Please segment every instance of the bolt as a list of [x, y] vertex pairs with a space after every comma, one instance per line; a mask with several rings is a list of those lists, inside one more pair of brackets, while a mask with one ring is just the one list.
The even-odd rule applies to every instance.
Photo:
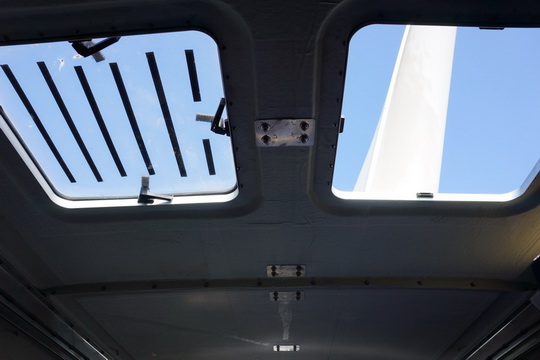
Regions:
[[152, 284], [152, 289], [156, 289], [157, 288], [157, 284], [153, 283], [155, 284]]
[[306, 122], [304, 121], [300, 123], [300, 129], [303, 131], [307, 131], [309, 128], [309, 124]]
[[308, 135], [304, 134], [300, 136], [300, 141], [305, 144], [306, 143], [307, 143], [309, 139]]
[[260, 281], [258, 281], [257, 284], [257, 286], [262, 286], [262, 282]]
[[371, 283], [367, 280], [365, 281], [364, 282], [365, 285], [369, 285]]
[[470, 285], [471, 287], [475, 287], [477, 285], [473, 282], [471, 282]]
[[208, 282], [204, 282], [204, 287], [209, 287], [209, 283]]
[[271, 140], [270, 136], [266, 135], [265, 134], [262, 138], [261, 136], [261, 140], [264, 144], [268, 145], [269, 144]]
[[266, 123], [262, 123], [260, 126], [261, 129], [265, 132], [266, 132], [270, 129], [270, 125], [269, 124], [265, 122]]
[[423, 282], [421, 281], [417, 281], [418, 286], [419, 285], [423, 285]]

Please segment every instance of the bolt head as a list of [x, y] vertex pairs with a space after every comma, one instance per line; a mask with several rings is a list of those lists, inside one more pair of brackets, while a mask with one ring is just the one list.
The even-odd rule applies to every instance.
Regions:
[[265, 144], [268, 145], [271, 141], [271, 137], [267, 135], [265, 135], [261, 137], [261, 141]]

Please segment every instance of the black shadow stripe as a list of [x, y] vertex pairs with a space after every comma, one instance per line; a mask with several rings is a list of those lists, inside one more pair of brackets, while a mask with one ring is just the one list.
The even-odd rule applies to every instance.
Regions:
[[195, 61], [194, 54], [193, 50], [185, 50], [185, 53], [187, 64], [191, 87], [194, 102], [201, 102], [201, 97], [198, 79]]
[[121, 74], [119, 69], [117, 63], [109, 63], [115, 81], [127, 115], [129, 121], [135, 138], [149, 174], [154, 176], [155, 172], [153, 166], [148, 155], [147, 150], [145, 145], [132, 108]]
[[57, 104], [81, 151], [93, 173], [95, 177], [98, 182], [102, 182], [103, 180], [80, 135], [70, 115], [52, 78], [44, 62], [37, 62], [38, 66]]
[[215, 175], [216, 173], [213, 158], [210, 141], [209, 139], [202, 139], [206, 158], [206, 160], [207, 164], [209, 173], [209, 175]]
[[171, 143], [177, 163], [181, 177], [186, 177], [187, 174], [181, 153], [176, 134], [169, 109], [162, 84], [157, 65], [154, 54], [155, 53], [149, 52], [146, 54], [150, 70], [160, 104]]
[[111, 155], [121, 176], [124, 177], [127, 175], [107, 128], [93, 94], [87, 79], [85, 75], [84, 71], [81, 66], [75, 66], [74, 68], [84, 91], [89, 104], [91, 108], [104, 139], [107, 145]]
[[41, 134], [59, 164], [71, 183], [75, 183], [76, 181], [63, 159], [42, 123], [22, 88], [12, 72], [8, 65], [1, 65], [2, 68], [13, 87]]

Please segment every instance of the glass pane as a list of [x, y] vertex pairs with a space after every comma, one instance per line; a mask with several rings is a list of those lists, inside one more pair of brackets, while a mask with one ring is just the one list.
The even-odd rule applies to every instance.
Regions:
[[[226, 193], [237, 187], [230, 137], [210, 132], [210, 122], [196, 121], [196, 114], [208, 114], [207, 119], [212, 119], [224, 95], [217, 46], [208, 35], [194, 31], [121, 37], [119, 41], [101, 50], [104, 61], [97, 61], [93, 56], [81, 57], [68, 42], [48, 43], [1, 47], [0, 103], [11, 124], [22, 140], [56, 193], [64, 198], [79, 199], [137, 197], [141, 187], [141, 176], [150, 174], [150, 188], [153, 193], [179, 195]], [[188, 68], [190, 49], [193, 55], [201, 97], [201, 101], [194, 101]], [[60, 156], [60, 161], [47, 141], [17, 89], [17, 83]], [[66, 113], [80, 137], [80, 146], [66, 119]], [[47, 80], [47, 72], [58, 93], [56, 97]], [[88, 91], [95, 100], [95, 108], [91, 107]], [[212, 155], [213, 165], [207, 161], [208, 150]], [[104, 132], [97, 119], [100, 115], [103, 120]], [[143, 155], [142, 146], [147, 151], [147, 162]], [[172, 143], [177, 143], [179, 151], [175, 151]], [[71, 176], [62, 168], [62, 160]], [[120, 88], [125, 86], [125, 99]], [[89, 89], [84, 89], [85, 78]], [[64, 113], [59, 103], [65, 104]], [[134, 116], [129, 117], [129, 106]], [[225, 109], [221, 118], [227, 118]], [[165, 118], [171, 118], [168, 127]], [[107, 133], [111, 141], [107, 145]]]
[[[536, 69], [540, 58], [540, 44], [537, 40], [540, 33], [539, 29], [483, 29], [462, 27], [457, 29], [451, 69], [448, 102], [440, 171], [440, 181], [434, 197], [438, 194], [501, 194], [511, 192], [522, 186], [531, 173], [537, 173], [537, 164], [540, 157], [540, 146], [536, 136], [540, 131], [540, 72]], [[406, 26], [374, 25], [361, 29], [351, 38], [342, 113], [346, 119], [344, 132], [340, 135], [333, 184], [336, 195], [348, 197], [340, 191], [353, 192], [379, 123], [387, 95], [397, 84], [390, 85], [397, 62], [409, 61], [411, 67], [420, 67], [430, 62], [420, 56], [413, 61], [398, 57]], [[421, 187], [407, 194], [396, 194], [396, 198], [416, 198], [416, 193], [425, 191]], [[395, 183], [402, 181], [409, 174], [393, 174]], [[407, 90], [413, 93], [422, 90], [412, 87]], [[405, 112], [415, 113], [410, 106]], [[392, 144], [384, 143], [385, 148], [391, 148]], [[424, 138], [417, 141], [432, 141]], [[418, 46], [415, 51], [423, 52]]]

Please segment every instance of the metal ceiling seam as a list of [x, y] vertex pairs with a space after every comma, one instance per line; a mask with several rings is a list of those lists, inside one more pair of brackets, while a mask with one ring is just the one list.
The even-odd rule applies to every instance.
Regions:
[[451, 290], [478, 291], [528, 292], [537, 289], [535, 284], [526, 282], [488, 279], [468, 278], [414, 278], [382, 277], [300, 277], [296, 278], [254, 278], [232, 279], [190, 279], [143, 281], [109, 282], [62, 285], [40, 290], [46, 295], [81, 294], [89, 293], [100, 294], [109, 294], [121, 292], [158, 291], [174, 290], [201, 289], [211, 288], [216, 289], [244, 288], [249, 289], [276, 288], [331, 288], [342, 287], [363, 289], [374, 288], [401, 288]]
[[37, 339], [48, 339], [58, 347], [65, 354], [71, 358], [90, 360], [116, 359], [114, 355], [104, 350], [105, 348], [99, 345], [97, 339], [93, 339], [57, 308], [38, 290], [29, 282], [8, 262], [0, 256], [0, 282], [2, 286], [0, 290], [0, 303], [10, 311], [4, 314], [27, 330], [29, 335]]

